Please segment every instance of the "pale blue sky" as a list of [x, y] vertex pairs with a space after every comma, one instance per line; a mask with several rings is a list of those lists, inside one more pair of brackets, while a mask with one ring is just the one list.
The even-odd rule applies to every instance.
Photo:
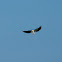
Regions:
[[[0, 0], [0, 62], [62, 62], [62, 0]], [[27, 34], [21, 31], [25, 30], [29, 30], [34, 29], [40, 27], [38, 26], [42, 26], [42, 30], [38, 31], [40, 32], [35, 33], [35, 35], [29, 34]]]

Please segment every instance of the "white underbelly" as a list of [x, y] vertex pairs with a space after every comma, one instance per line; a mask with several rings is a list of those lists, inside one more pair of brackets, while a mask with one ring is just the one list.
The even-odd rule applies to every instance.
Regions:
[[32, 32], [33, 36], [35, 34], [33, 30]]

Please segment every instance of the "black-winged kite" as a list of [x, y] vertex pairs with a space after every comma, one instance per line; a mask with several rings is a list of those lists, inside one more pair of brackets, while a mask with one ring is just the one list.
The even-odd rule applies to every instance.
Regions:
[[31, 33], [31, 31], [34, 36], [35, 33], [33, 32], [37, 32], [41, 29], [41, 25], [39, 28], [32, 30], [26, 31], [22, 31], [26, 33]]

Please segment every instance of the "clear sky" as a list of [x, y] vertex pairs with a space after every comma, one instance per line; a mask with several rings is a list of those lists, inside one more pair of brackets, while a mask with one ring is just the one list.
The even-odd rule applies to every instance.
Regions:
[[[62, 0], [0, 0], [0, 62], [62, 62]], [[34, 29], [40, 27], [38, 26], [42, 26], [42, 29], [38, 32], [34, 33], [36, 34], [34, 35], [31, 34], [33, 33], [27, 34], [21, 31], [25, 30], [29, 30]]]

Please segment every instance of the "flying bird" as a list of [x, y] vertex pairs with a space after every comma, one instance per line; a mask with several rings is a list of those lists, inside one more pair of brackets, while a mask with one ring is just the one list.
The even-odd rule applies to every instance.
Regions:
[[32, 30], [24, 31], [22, 32], [28, 33], [32, 33], [34, 36], [35, 33], [33, 32], [37, 32], [41, 29], [41, 25], [39, 28]]

